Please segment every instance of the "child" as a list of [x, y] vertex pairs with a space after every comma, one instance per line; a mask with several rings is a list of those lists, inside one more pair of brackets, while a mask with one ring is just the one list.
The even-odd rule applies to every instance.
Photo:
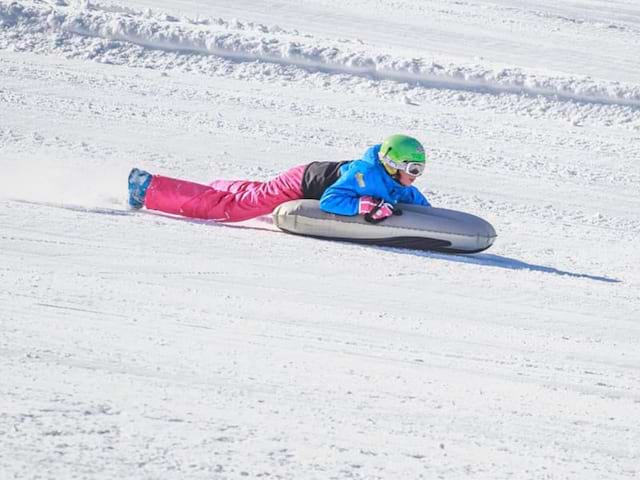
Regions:
[[362, 159], [343, 162], [315, 162], [295, 167], [266, 182], [218, 180], [207, 186], [187, 181], [156, 175], [134, 168], [129, 174], [129, 203], [132, 208], [145, 208], [192, 218], [207, 219], [222, 222], [236, 222], [271, 213], [279, 205], [288, 201], [302, 199], [318, 199], [323, 211], [340, 215], [364, 215], [366, 220], [377, 224], [392, 215], [401, 213], [396, 207], [397, 202], [429, 206], [429, 202], [412, 184], [425, 170], [425, 154], [422, 145], [414, 138], [404, 135], [392, 135], [381, 144], [368, 148]]

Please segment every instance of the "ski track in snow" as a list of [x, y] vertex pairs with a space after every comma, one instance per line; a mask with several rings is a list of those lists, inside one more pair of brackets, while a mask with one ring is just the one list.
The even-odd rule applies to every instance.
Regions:
[[[606, 111], [605, 122], [630, 123], [639, 129], [640, 87], [576, 76], [548, 77], [511, 68], [496, 70], [480, 65], [441, 65], [438, 61], [425, 58], [406, 59], [367, 51], [366, 46], [340, 39], [332, 40], [272, 26], [213, 18], [207, 19], [178, 18], [167, 14], [81, 2], [69, 5], [64, 0], [53, 3], [23, 1], [0, 5], [0, 26], [9, 31], [0, 37], [0, 43], [17, 51], [60, 52], [71, 58], [91, 59], [96, 61], [165, 70], [179, 69], [217, 75], [243, 77], [256, 76], [319, 81], [330, 84], [355, 83], [359, 86], [367, 86], [371, 83], [400, 82], [401, 86], [373, 86], [383, 92], [400, 90], [409, 103], [420, 100], [425, 90], [450, 90], [461, 102], [466, 100], [465, 94], [518, 95], [512, 100], [521, 109], [541, 115], [559, 108], [562, 114], [571, 116], [573, 122], [579, 123], [592, 116], [602, 117]], [[570, 106], [556, 106], [573, 100]]]
[[[380, 46], [399, 32], [380, 27], [381, 44], [365, 37], [350, 19], [399, 21], [392, 13], [402, 9], [450, 20], [442, 35], [494, 19], [505, 29], [515, 24], [542, 37], [554, 29], [580, 46], [591, 36], [608, 45], [636, 44], [640, 31], [633, 3], [584, 2], [583, 11], [549, 2], [422, 2], [369, 0], [323, 1], [301, 7], [299, 24], [289, 25], [296, 11], [291, 1], [221, 5], [224, 16], [187, 14], [177, 9], [211, 11], [219, 7], [191, 0], [144, 9], [145, 2], [0, 1], [0, 433], [0, 471], [12, 478], [402, 478], [618, 479], [640, 476], [639, 288], [640, 86], [613, 81], [603, 68], [593, 76], [461, 57], [459, 46], [451, 44], [417, 56], [401, 42]], [[299, 162], [356, 158], [369, 145], [395, 131], [413, 132], [425, 141], [429, 154], [428, 173], [416, 183], [436, 205], [478, 213], [496, 225], [499, 239], [489, 252], [468, 257], [326, 242], [281, 234], [264, 218], [233, 226], [127, 210], [125, 178], [131, 165], [196, 180], [219, 178], [267, 178]], [[595, 71], [607, 51], [580, 51]], [[304, 19], [319, 12], [337, 22], [330, 28]], [[482, 40], [483, 28], [463, 32]], [[283, 6], [294, 11], [285, 18], [277, 12]], [[561, 66], [562, 52], [548, 60]]]

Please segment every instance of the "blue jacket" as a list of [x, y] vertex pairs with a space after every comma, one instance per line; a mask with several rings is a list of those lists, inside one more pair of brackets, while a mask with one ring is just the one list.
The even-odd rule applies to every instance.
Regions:
[[367, 150], [362, 159], [352, 161], [341, 166], [339, 179], [329, 187], [325, 191], [320, 199], [320, 208], [327, 212], [342, 215], [357, 215], [359, 208], [359, 197], [368, 196], [384, 200], [394, 205], [398, 203], [406, 203], [429, 206], [430, 204], [421, 192], [413, 186], [403, 186], [387, 173], [378, 156], [381, 145], [375, 145]]

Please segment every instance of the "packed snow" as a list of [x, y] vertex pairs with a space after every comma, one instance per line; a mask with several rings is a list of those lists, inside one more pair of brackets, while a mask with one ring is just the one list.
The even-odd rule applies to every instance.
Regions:
[[[377, 479], [619, 479], [640, 477], [640, 193], [640, 4], [634, 1], [467, 0], [172, 1], [0, 0], [0, 470], [2, 478]], [[284, 169], [309, 161], [353, 159], [394, 132], [415, 135], [427, 146], [428, 170], [416, 183], [435, 206], [465, 211], [489, 220], [499, 233], [495, 245], [482, 254], [459, 256], [322, 241], [279, 233], [267, 216], [231, 226], [127, 209], [126, 177], [131, 167], [205, 183], [218, 178], [267, 180]]]

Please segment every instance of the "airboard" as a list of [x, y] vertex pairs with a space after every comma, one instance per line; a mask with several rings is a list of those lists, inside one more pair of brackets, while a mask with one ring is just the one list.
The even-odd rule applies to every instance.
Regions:
[[397, 205], [402, 211], [402, 215], [395, 215], [376, 225], [367, 223], [361, 215], [349, 216], [335, 215], [321, 211], [318, 200], [297, 200], [284, 203], [275, 209], [273, 213], [274, 224], [283, 231], [295, 234], [321, 238], [376, 245], [425, 250], [441, 251], [451, 253], [475, 253], [489, 248], [493, 243], [497, 235], [492, 225], [481, 218], [467, 213], [447, 209], [404, 204]]

